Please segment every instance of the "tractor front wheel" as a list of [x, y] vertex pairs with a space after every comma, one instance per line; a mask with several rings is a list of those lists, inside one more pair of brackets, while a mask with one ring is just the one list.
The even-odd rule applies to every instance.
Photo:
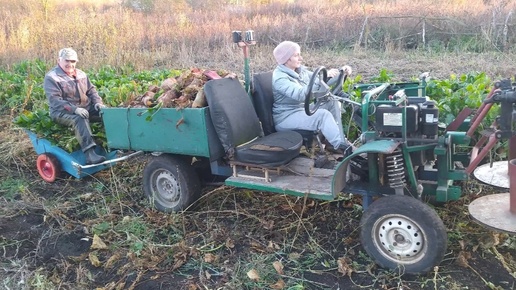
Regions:
[[439, 264], [444, 256], [447, 246], [447, 234], [443, 223], [435, 211], [426, 204], [410, 196], [396, 195], [383, 197], [372, 203], [363, 215], [360, 223], [361, 227], [361, 238], [362, 246], [378, 265], [384, 268], [394, 269], [398, 268], [401, 273], [412, 274], [424, 273], [429, 271]]
[[146, 195], [158, 210], [164, 212], [177, 212], [185, 209], [190, 205], [200, 196], [201, 190], [199, 179], [192, 166], [182, 157], [163, 154], [153, 158], [146, 166], [143, 172], [143, 188]]

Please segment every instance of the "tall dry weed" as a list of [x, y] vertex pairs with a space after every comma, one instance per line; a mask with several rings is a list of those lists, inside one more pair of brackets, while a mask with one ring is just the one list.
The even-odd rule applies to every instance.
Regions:
[[27, 59], [39, 58], [51, 62], [55, 60], [59, 48], [71, 46], [78, 50], [82, 62], [92, 67], [105, 65], [122, 66], [128, 64], [144, 69], [167, 66], [178, 68], [194, 66], [199, 63], [214, 63], [220, 59], [224, 63], [241, 56], [232, 49], [230, 34], [232, 30], [255, 30], [258, 46], [270, 51], [275, 44], [286, 39], [300, 42], [305, 48], [323, 48], [338, 51], [349, 49], [378, 49], [388, 51], [403, 49], [420, 49], [438, 51], [462, 50], [467, 51], [508, 50], [516, 40], [516, 21], [512, 15], [516, 2], [500, 0], [457, 0], [451, 1], [413, 0], [367, 0], [355, 1], [333, 0], [319, 1], [263, 0], [220, 1], [212, 0], [197, 1], [159, 0], [108, 0], [100, 1], [86, 0], [63, 3], [57, 0], [34, 0], [20, 1], [0, 0], [0, 65], [7, 65]]

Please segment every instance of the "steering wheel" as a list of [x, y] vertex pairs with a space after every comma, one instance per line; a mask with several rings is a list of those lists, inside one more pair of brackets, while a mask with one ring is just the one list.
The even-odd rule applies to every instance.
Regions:
[[327, 83], [331, 86], [334, 86], [332, 91], [330, 92], [334, 95], [335, 95], [339, 96], [342, 91], [343, 85], [347, 79], [348, 77], [348, 73], [342, 68], [339, 69], [339, 74], [337, 78], [333, 78]]
[[[325, 80], [327, 80], [327, 69], [323, 66], [316, 68], [313, 74], [309, 81], [307, 93], [305, 97], [304, 107], [305, 109], [305, 113], [309, 116], [313, 115], [318, 109], [322, 103], [326, 101], [326, 97], [330, 94], [330, 87], [326, 84]], [[318, 82], [319, 88], [315, 90], [313, 89], [317, 79], [319, 80]], [[311, 107], [312, 99], [316, 103]]]

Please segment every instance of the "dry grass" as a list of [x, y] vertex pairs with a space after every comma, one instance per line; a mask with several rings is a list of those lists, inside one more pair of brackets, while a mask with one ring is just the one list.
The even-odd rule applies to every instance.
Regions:
[[[445, 1], [420, 0], [415, 2], [407, 0], [391, 1], [345, 1], [341, 0], [312, 2], [304, 1], [237, 1], [240, 5], [220, 4], [220, 1], [179, 1], [167, 0], [118, 2], [113, 0], [99, 1], [74, 1], [74, 4], [55, 0], [36, 0], [20, 1], [0, 0], [0, 64], [7, 65], [27, 59], [39, 58], [52, 62], [59, 48], [69, 46], [78, 49], [82, 62], [94, 67], [107, 64], [119, 67], [130, 63], [141, 69], [160, 67], [186, 68], [201, 63], [207, 66], [236, 63], [241, 63], [240, 56], [232, 47], [230, 36], [232, 30], [255, 30], [258, 42], [257, 50], [271, 51], [272, 47], [281, 40], [288, 39], [300, 42], [307, 48], [326, 48], [336, 52], [349, 49], [376, 48], [388, 52], [406, 48], [416, 48], [427, 51], [472, 51], [507, 50], [508, 44], [515, 42], [514, 20], [511, 12], [516, 7], [516, 3], [499, 0]], [[139, 10], [131, 8], [128, 3], [143, 3]], [[271, 57], [267, 56], [266, 61], [271, 64]]]

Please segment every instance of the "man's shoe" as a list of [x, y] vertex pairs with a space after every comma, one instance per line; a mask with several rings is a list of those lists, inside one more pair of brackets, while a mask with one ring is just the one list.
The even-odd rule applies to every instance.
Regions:
[[84, 152], [86, 157], [86, 164], [95, 164], [100, 163], [105, 161], [106, 159], [104, 156], [100, 155], [99, 155], [95, 152], [94, 147], [92, 147]]

